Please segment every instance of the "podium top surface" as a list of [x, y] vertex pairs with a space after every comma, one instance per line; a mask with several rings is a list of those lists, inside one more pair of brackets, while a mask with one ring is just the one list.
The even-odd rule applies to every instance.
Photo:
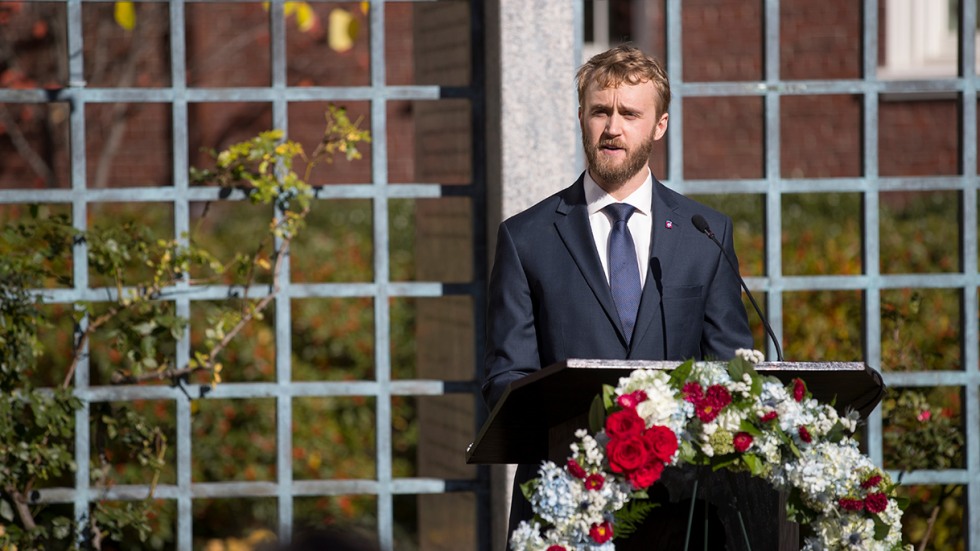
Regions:
[[[595, 396], [600, 393], [603, 384], [617, 385], [620, 378], [628, 376], [635, 369], [653, 369], [670, 371], [684, 362], [672, 361], [618, 360], [592, 360], [571, 359], [549, 366], [511, 383], [467, 451], [467, 463], [536, 463], [548, 456], [548, 434], [550, 428], [587, 412]], [[883, 393], [883, 384], [879, 373], [859, 362], [764, 362], [754, 366], [760, 374], [773, 376], [785, 383], [797, 377], [803, 379], [814, 397], [824, 402], [834, 401], [838, 412], [850, 407], [866, 417], [879, 402]]]

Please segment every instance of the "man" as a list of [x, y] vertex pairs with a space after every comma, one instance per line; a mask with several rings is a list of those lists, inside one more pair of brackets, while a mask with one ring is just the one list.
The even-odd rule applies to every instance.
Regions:
[[[489, 290], [484, 396], [492, 410], [509, 383], [549, 365], [570, 358], [677, 360], [710, 358], [730, 359], [737, 348], [752, 348], [753, 343], [741, 297], [740, 283], [715, 244], [695, 229], [690, 220], [696, 213], [704, 217], [734, 258], [731, 218], [668, 189], [654, 178], [647, 164], [654, 143], [662, 139], [668, 127], [669, 83], [665, 71], [657, 61], [631, 46], [619, 46], [592, 58], [578, 72], [579, 118], [588, 167], [574, 184], [500, 224]], [[510, 524], [532, 516], [528, 502], [516, 490]], [[516, 477], [519, 483], [533, 476], [535, 467], [522, 464]]]

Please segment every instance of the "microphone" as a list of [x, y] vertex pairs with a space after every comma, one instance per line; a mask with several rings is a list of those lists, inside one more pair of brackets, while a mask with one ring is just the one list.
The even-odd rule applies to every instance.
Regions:
[[718, 246], [737, 278], [763, 323], [766, 330], [775, 347], [778, 361], [782, 362], [783, 358], [780, 345], [771, 327], [766, 318], [740, 274], [735, 262], [717, 239], [715, 235], [711, 230], [707, 221], [701, 214], [694, 214], [691, 219], [692, 223], [698, 231], [706, 235]]

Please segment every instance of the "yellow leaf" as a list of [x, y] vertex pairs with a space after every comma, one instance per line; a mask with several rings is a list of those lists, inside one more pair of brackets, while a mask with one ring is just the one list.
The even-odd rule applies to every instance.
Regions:
[[363, 1], [361, 2], [360, 3], [360, 7], [363, 14], [366, 15], [369, 13], [370, 6], [370, 2], [368, 1]]
[[314, 28], [317, 21], [317, 16], [313, 9], [308, 2], [295, 2], [296, 6], [296, 10], [297, 26], [301, 32], [307, 32]]
[[352, 15], [348, 11], [338, 8], [334, 8], [329, 15], [329, 37], [328, 42], [331, 49], [338, 52], [345, 52], [350, 50], [353, 46], [353, 38], [351, 30], [356, 25]]
[[299, 2], [290, 1], [285, 3], [284, 8], [284, 15], [287, 17], [293, 14], [296, 8], [296, 6]]
[[116, 1], [114, 7], [114, 16], [116, 23], [129, 32], [135, 28], [136, 20], [136, 16], [134, 3], [131, 1]]
[[274, 542], [276, 538], [275, 534], [271, 531], [267, 529], [258, 529], [253, 531], [247, 536], [246, 541], [253, 546], [263, 543], [270, 542]]
[[314, 451], [309, 456], [307, 462], [308, 467], [312, 470], [318, 470], [322, 463], [322, 458], [319, 453]]
[[213, 369], [215, 373], [219, 373], [222, 371], [223, 367], [224, 366], [220, 363], [216, 363], [213, 368]]
[[263, 258], [260, 258], [256, 260], [256, 264], [260, 267], [267, 270], [271, 268], [271, 264], [268, 260]]

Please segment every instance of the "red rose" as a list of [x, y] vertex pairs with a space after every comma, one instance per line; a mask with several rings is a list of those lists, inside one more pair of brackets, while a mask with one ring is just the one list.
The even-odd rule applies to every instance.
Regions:
[[645, 424], [642, 418], [636, 413], [635, 409], [623, 409], [608, 416], [606, 420], [605, 427], [607, 435], [612, 439], [627, 438], [640, 435], [645, 428]]
[[888, 497], [883, 493], [877, 492], [875, 493], [871, 493], [865, 498], [864, 503], [866, 508], [869, 512], [877, 514], [883, 512], [886, 508], [888, 504]]
[[566, 467], [567, 471], [574, 477], [578, 479], [584, 479], [587, 474], [585, 470], [580, 466], [574, 458], [569, 458], [567, 462]]
[[638, 390], [631, 393], [619, 396], [617, 399], [617, 404], [624, 408], [635, 408], [640, 403], [648, 399], [647, 394], [642, 390]]
[[760, 421], [765, 422], [769, 422], [776, 419], [778, 417], [778, 413], [774, 410], [772, 410], [760, 417]]
[[611, 524], [609, 521], [605, 521], [600, 524], [594, 524], [590, 527], [589, 534], [592, 539], [598, 544], [602, 544], [613, 538], [613, 529]]
[[725, 407], [730, 404], [732, 400], [729, 391], [723, 385], [712, 385], [706, 390], [705, 400], [710, 402], [711, 404], [720, 409]]
[[705, 423], [710, 423], [717, 417], [720, 412], [720, 408], [715, 406], [705, 399], [695, 405], [695, 412], [700, 420]]
[[867, 489], [878, 486], [882, 482], [882, 477], [879, 475], [875, 475], [870, 477], [859, 485], [862, 487], [860, 488]]
[[703, 396], [703, 391], [701, 385], [696, 382], [689, 382], [684, 385], [683, 389], [684, 399], [689, 402], [696, 403], [702, 400]]
[[664, 464], [659, 462], [652, 462], [630, 473], [627, 477], [633, 488], [637, 490], [641, 490], [647, 488], [659, 480], [664, 469]]
[[753, 442], [753, 437], [749, 433], [743, 432], [736, 433], [733, 438], [733, 445], [736, 452], [743, 453], [750, 448]]
[[859, 511], [863, 510], [865, 506], [863, 500], [859, 499], [845, 498], [841, 498], [838, 503], [841, 509], [848, 511]]
[[661, 462], [668, 462], [678, 448], [678, 441], [674, 432], [669, 428], [664, 426], [656, 425], [645, 431], [643, 437], [650, 455]]
[[642, 437], [636, 437], [621, 439], [614, 439], [609, 442], [606, 447], [606, 452], [610, 467], [613, 472], [622, 473], [633, 471], [646, 463], [648, 458], [648, 453]]
[[604, 477], [600, 474], [596, 473], [588, 476], [585, 480], [584, 484], [587, 489], [595, 491], [601, 490], [604, 484]]
[[806, 392], [806, 386], [804, 382], [798, 378], [793, 379], [793, 394], [795, 401], [800, 402], [804, 399]]
[[566, 551], [568, 550], [564, 547], [559, 545], [552, 545], [548, 547], [546, 551]]
[[812, 437], [808, 430], [805, 426], [799, 426], [798, 433], [801, 440], [806, 443], [812, 443]]

